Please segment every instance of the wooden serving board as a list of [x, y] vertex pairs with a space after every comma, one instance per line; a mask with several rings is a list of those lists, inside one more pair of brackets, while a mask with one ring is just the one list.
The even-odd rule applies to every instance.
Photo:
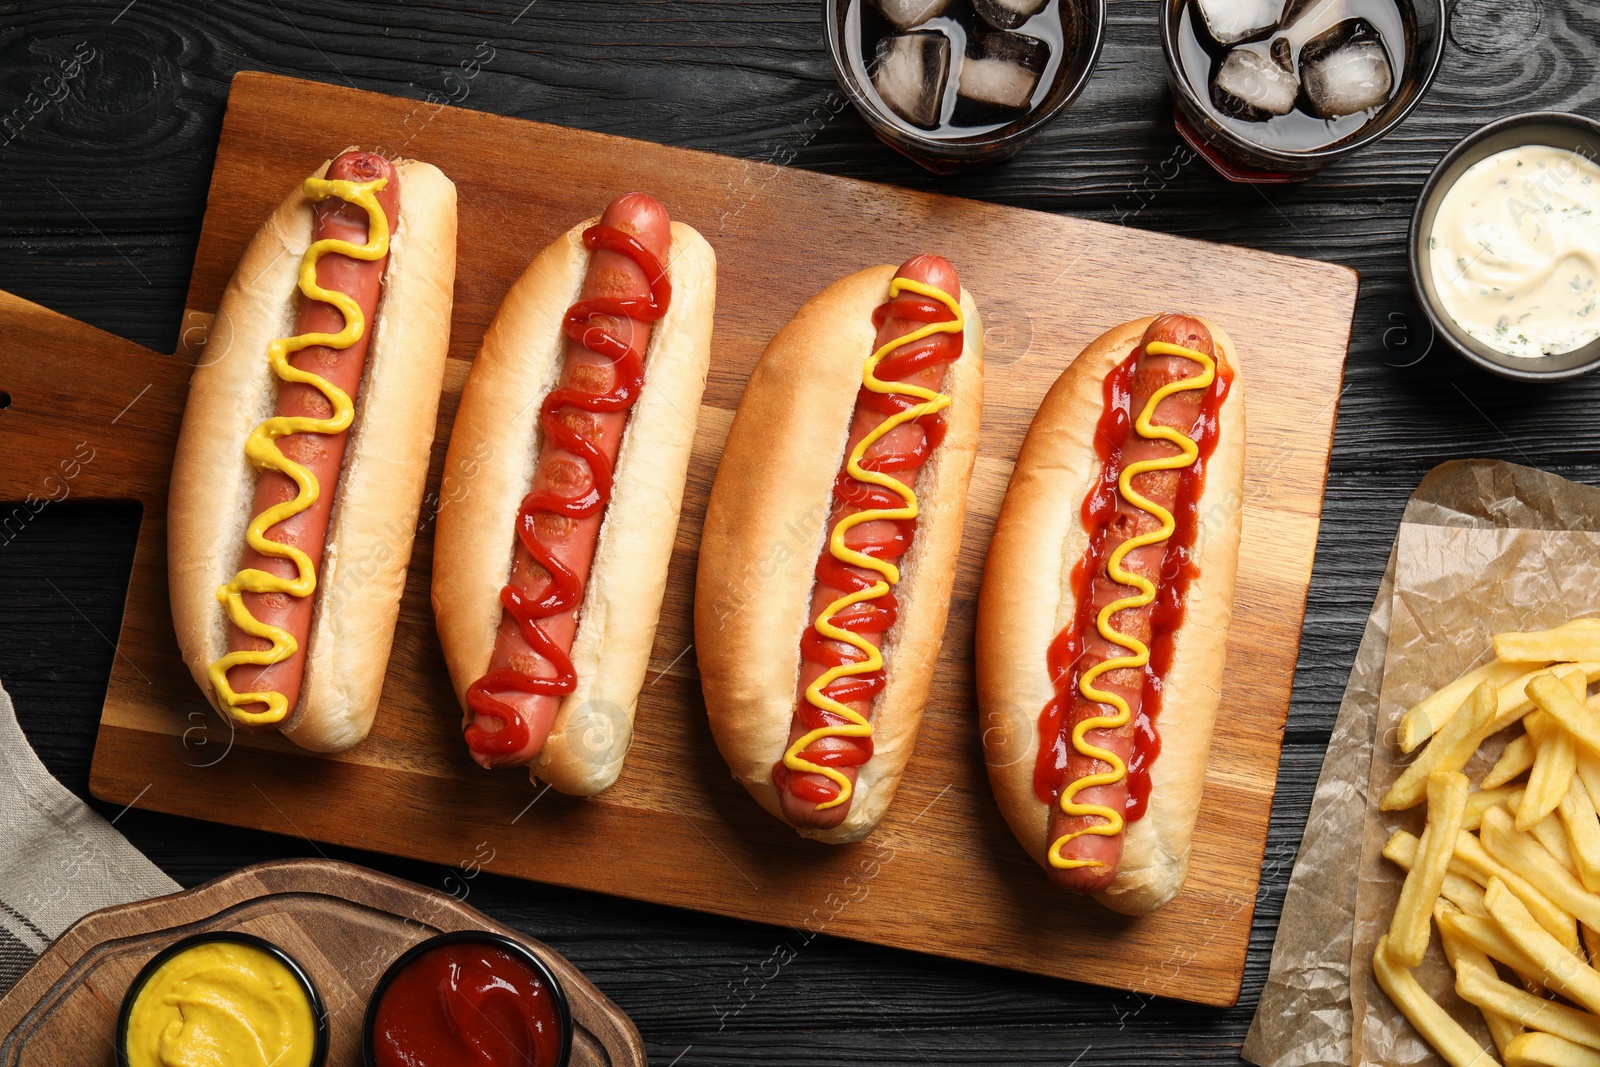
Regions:
[[[249, 72], [232, 86], [190, 292], [184, 346], [191, 359], [250, 233], [284, 194], [328, 156], [354, 143], [436, 162], [461, 193], [459, 269], [450, 362], [423, 516], [379, 720], [367, 741], [341, 756], [314, 757], [275, 737], [233, 737], [210, 711], [179, 660], [167, 605], [164, 524], [167, 478], [189, 370], [185, 359], [159, 356], [16, 300], [1, 304], [0, 384], [14, 399], [0, 415], [0, 496], [137, 497], [143, 505], [141, 536], [91, 777], [96, 796], [142, 807], [453, 864], [487, 841], [502, 873], [1203, 1003], [1229, 1005], [1238, 998], [1310, 573], [1356, 288], [1355, 273], [1340, 267], [865, 183]], [[1223, 704], [1188, 882], [1180, 898], [1152, 918], [1129, 920], [1053, 891], [1001, 822], [982, 768], [973, 695], [972, 622], [982, 562], [1012, 462], [1040, 397], [1085, 343], [1115, 323], [1169, 309], [1195, 310], [1223, 324], [1239, 344], [1250, 428], [1244, 542]], [[869, 841], [840, 849], [802, 841], [762, 812], [730, 778], [705, 725], [691, 644], [694, 561], [707, 493], [743, 382], [769, 336], [816, 290], [845, 273], [925, 250], [951, 257], [984, 314], [988, 366], [983, 431], [948, 631], [922, 734], [894, 807]], [[624, 190], [648, 189], [715, 246], [721, 271], [714, 351], [664, 609], [628, 765], [615, 788], [589, 802], [541, 792], [516, 772], [484, 773], [470, 762], [428, 609], [431, 522], [451, 420], [469, 362], [501, 297], [535, 250]], [[63, 468], [82, 447], [94, 451], [65, 484]]]
[[322, 996], [330, 1020], [329, 1067], [360, 1067], [362, 1022], [371, 991], [382, 973], [410, 946], [443, 931], [488, 930], [508, 935], [533, 949], [555, 973], [567, 995], [574, 1020], [572, 1067], [645, 1067], [647, 1060], [641, 1039], [629, 1018], [564, 958], [540, 942], [495, 922], [455, 897], [350, 864], [324, 860], [286, 860], [246, 867], [188, 891], [93, 912], [76, 923], [49, 947], [0, 1002], [0, 1066], [96, 1067], [113, 1062], [118, 1010], [131, 982], [147, 961], [173, 941], [197, 933], [228, 931], [255, 934], [283, 947], [307, 970]]

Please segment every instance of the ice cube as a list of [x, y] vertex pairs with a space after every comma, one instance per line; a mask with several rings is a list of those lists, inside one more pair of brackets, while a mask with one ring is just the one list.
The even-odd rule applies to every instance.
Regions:
[[907, 122], [925, 128], [935, 128], [940, 121], [943, 92], [950, 65], [950, 42], [943, 34], [935, 32], [915, 32], [884, 37], [878, 44], [872, 81], [877, 93], [886, 105]]
[[1308, 42], [1339, 26], [1351, 18], [1349, 12], [1350, 0], [1291, 0], [1285, 12], [1280, 31], [1273, 35], [1272, 46], [1283, 50], [1279, 62], [1289, 64], [1288, 55], [1298, 55]]
[[1200, 18], [1209, 33], [1220, 45], [1229, 46], [1264, 35], [1277, 27], [1283, 15], [1286, 0], [1195, 0]]
[[1307, 39], [1350, 17], [1350, 0], [1288, 0], [1279, 24], [1284, 29], [1297, 31], [1300, 36], [1296, 48]]
[[1388, 100], [1393, 86], [1393, 75], [1387, 52], [1376, 30], [1364, 18], [1345, 21], [1307, 42], [1301, 52], [1300, 63], [1301, 74], [1310, 108], [1319, 118], [1330, 119], [1379, 107]]
[[1241, 45], [1229, 51], [1219, 66], [1211, 87], [1212, 100], [1216, 107], [1226, 114], [1248, 121], [1263, 121], [1286, 114], [1293, 109], [1300, 87], [1294, 73], [1272, 58], [1268, 50], [1257, 45]]
[[1043, 41], [1019, 33], [997, 32], [976, 35], [976, 53], [970, 51], [964, 59], [959, 76], [958, 92], [961, 97], [980, 103], [1010, 109], [1023, 109], [1027, 107], [1048, 61], [1050, 47]]
[[991, 26], [997, 29], [1014, 29], [1039, 12], [1045, 5], [1048, 0], [973, 0], [973, 8], [980, 17]]
[[876, 0], [877, 5], [884, 15], [897, 29], [908, 30], [918, 26], [929, 20], [942, 14], [949, 6], [951, 0]]

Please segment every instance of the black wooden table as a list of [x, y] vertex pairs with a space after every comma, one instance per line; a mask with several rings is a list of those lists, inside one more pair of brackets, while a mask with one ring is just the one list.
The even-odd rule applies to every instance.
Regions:
[[[229, 79], [239, 69], [260, 69], [835, 173], [1344, 263], [1361, 271], [1362, 286], [1244, 993], [1236, 1010], [1214, 1011], [822, 938], [775, 972], [787, 931], [485, 876], [471, 884], [470, 903], [551, 943], [580, 966], [638, 1022], [656, 1064], [1143, 1064], [1183, 1059], [1234, 1062], [1264, 976], [1282, 897], [1343, 683], [1405, 499], [1425, 470], [1448, 458], [1492, 455], [1600, 484], [1600, 419], [1584, 414], [1600, 397], [1600, 379], [1541, 389], [1491, 379], [1433, 342], [1408, 290], [1403, 242], [1414, 198], [1431, 166], [1460, 137], [1493, 118], [1538, 107], [1600, 114], [1600, 10], [1589, 0], [1460, 0], [1442, 75], [1424, 105], [1389, 139], [1299, 187], [1237, 188], [1220, 181], [1173, 133], [1152, 0], [1112, 0], [1109, 38], [1096, 75], [1077, 105], [1011, 164], [937, 180], [880, 146], [837, 91], [823, 48], [818, 0], [367, 0], [108, 0], [104, 3], [0, 2], [0, 287], [165, 352], [174, 348]], [[48, 507], [18, 535], [0, 534], [0, 675], [46, 765], [84, 797], [98, 708], [107, 682], [137, 516], [124, 506], [68, 502]], [[141, 812], [107, 810], [132, 841], [186, 886], [265, 858], [330, 853], [442, 888], [447, 869]], [[50, 80], [74, 54], [91, 57], [68, 83]], [[459, 64], [476, 57], [482, 66], [469, 80]]]

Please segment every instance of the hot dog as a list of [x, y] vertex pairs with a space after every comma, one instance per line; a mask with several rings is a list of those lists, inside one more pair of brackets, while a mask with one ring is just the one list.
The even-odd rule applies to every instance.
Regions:
[[829, 842], [856, 841], [870, 832], [888, 807], [911, 752], [939, 651], [953, 580], [982, 404], [982, 334], [976, 304], [947, 260], [922, 254], [900, 266], [868, 269], [839, 281], [805, 304], [768, 345], [745, 388], [713, 486], [701, 543], [696, 596], [696, 652], [713, 736], [734, 775], [766, 809], [808, 837]]
[[[246, 661], [226, 672], [226, 683], [236, 692], [275, 692], [284, 696], [290, 714], [301, 690], [314, 597], [275, 592], [243, 591], [243, 611], [263, 626], [281, 627], [293, 637], [297, 649], [286, 659], [261, 665]], [[356, 405], [373, 332], [364, 328], [348, 346], [310, 345], [288, 356], [289, 366], [318, 376]], [[344, 294], [356, 302], [362, 322], [373, 323], [389, 251], [385, 247], [378, 258], [369, 260], [336, 253], [323, 256], [316, 263], [317, 285]], [[281, 455], [303, 466], [320, 487], [337, 485], [350, 434], [348, 428], [340, 432], [295, 432], [276, 440]], [[331, 162], [325, 176], [330, 181], [383, 182], [374, 195], [391, 233], [398, 222], [400, 185], [393, 163], [372, 153], [346, 152]], [[297, 547], [311, 560], [322, 559], [335, 493], [319, 492], [309, 506], [266, 529], [266, 539], [273, 545]], [[359, 205], [334, 196], [313, 203], [312, 241], [342, 241], [357, 246], [368, 245], [369, 219]], [[303, 380], [285, 380], [279, 385], [275, 413], [276, 418], [322, 420], [334, 415], [330, 401], [318, 387]], [[345, 323], [335, 304], [302, 295], [292, 335], [337, 334]], [[297, 485], [284, 470], [266, 466], [258, 474], [251, 514], [256, 517], [298, 496]], [[240, 570], [258, 569], [288, 581], [298, 577], [295, 561], [276, 554], [269, 556], [246, 542]], [[272, 646], [235, 625], [229, 628], [229, 653]]]
[[980, 594], [975, 656], [986, 762], [999, 805], [1014, 833], [1060, 888], [1093, 895], [1117, 911], [1143, 915], [1169, 902], [1183, 884], [1220, 694], [1241, 527], [1244, 436], [1243, 388], [1232, 344], [1217, 326], [1186, 315], [1170, 314], [1118, 326], [1091, 344], [1060, 377], [1041, 405], [1019, 455], [996, 526]]
[[470, 755], [483, 767], [532, 766], [532, 775], [562, 792], [587, 796], [610, 786], [620, 772], [651, 653], [709, 359], [715, 288], [715, 257], [702, 237], [649, 196], [633, 193], [615, 198], [600, 218], [576, 226], [537, 256], [505, 298], [469, 374], [449, 446], [435, 549], [433, 600], [440, 638], [464, 714], [464, 735]]
[[324, 752], [348, 748], [367, 734], [378, 704], [423, 487], [446, 354], [455, 265], [455, 191], [448, 179], [428, 165], [348, 149], [307, 179], [256, 232], [227, 288], [191, 384], [174, 464], [169, 503], [169, 580], [175, 627], [184, 659], [208, 700], [230, 721], [247, 728], [278, 728], [299, 745]]

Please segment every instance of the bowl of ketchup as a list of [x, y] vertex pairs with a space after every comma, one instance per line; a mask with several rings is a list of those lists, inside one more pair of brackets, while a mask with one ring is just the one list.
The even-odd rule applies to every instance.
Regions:
[[396, 960], [380, 978], [368, 1003], [362, 1034], [365, 1067], [456, 1067], [465, 1063], [487, 1067], [568, 1067], [573, 1026], [567, 998], [555, 974], [532, 950], [512, 938], [486, 931], [462, 931], [442, 934], [415, 945]]

